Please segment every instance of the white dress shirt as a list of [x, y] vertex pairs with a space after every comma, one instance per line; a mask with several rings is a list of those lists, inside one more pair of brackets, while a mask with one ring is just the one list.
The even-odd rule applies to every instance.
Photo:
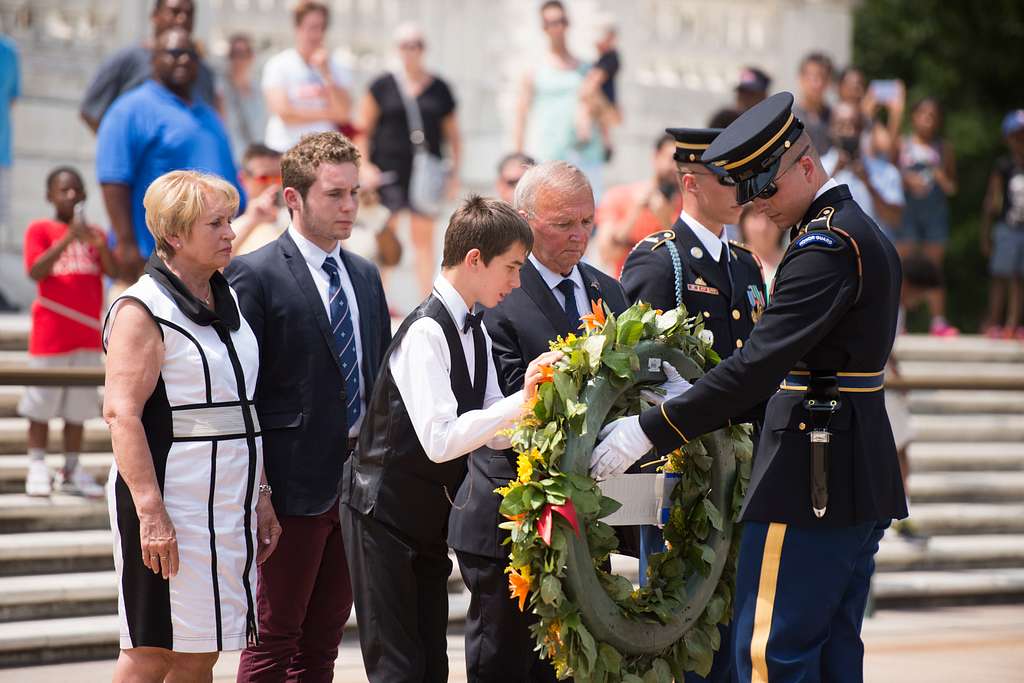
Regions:
[[293, 226], [289, 226], [288, 231], [305, 261], [324, 306], [329, 321], [330, 319], [330, 309], [328, 296], [330, 280], [328, 273], [322, 268], [327, 256], [333, 257], [338, 267], [340, 283], [348, 303], [352, 320], [357, 358], [360, 370], [360, 401], [361, 407], [360, 416], [347, 432], [350, 437], [356, 437], [366, 412], [366, 388], [365, 376], [362, 372], [363, 355], [360, 332], [358, 303], [351, 279], [340, 255], [340, 241], [330, 253], [326, 252], [298, 232]]
[[[509, 448], [508, 437], [496, 435], [499, 431], [512, 427], [523, 412], [524, 394], [522, 390], [505, 398], [501, 392], [491, 351], [491, 342], [485, 328], [481, 326], [486, 346], [484, 356], [487, 362], [486, 383], [483, 408], [458, 415], [458, 402], [451, 385], [452, 360], [447, 341], [440, 324], [431, 317], [423, 317], [412, 324], [390, 356], [389, 368], [416, 434], [428, 458], [435, 463], [446, 462], [465, 455], [484, 445], [497, 450]], [[471, 381], [475, 376], [475, 354], [472, 329], [463, 332], [463, 324], [469, 311], [466, 303], [454, 287], [441, 275], [434, 280], [434, 294], [443, 302], [458, 330]]]
[[709, 229], [696, 219], [690, 215], [683, 209], [678, 217], [688, 226], [705, 248], [707, 252], [716, 263], [719, 261], [723, 252], [726, 254], [726, 260], [729, 261], [729, 250], [726, 248], [728, 240], [728, 235], [724, 227], [720, 235], [716, 235]]
[[826, 192], [831, 189], [839, 186], [840, 184], [833, 178], [829, 178], [817, 191], [813, 199], [816, 200]]
[[591, 313], [591, 303], [578, 265], [574, 266], [567, 277], [550, 269], [544, 265], [531, 253], [528, 258], [537, 269], [543, 280], [552, 292], [556, 300], [563, 309], [565, 308], [565, 297], [561, 290], [557, 288], [560, 283], [568, 277], [574, 284], [574, 291], [577, 307], [581, 316]]

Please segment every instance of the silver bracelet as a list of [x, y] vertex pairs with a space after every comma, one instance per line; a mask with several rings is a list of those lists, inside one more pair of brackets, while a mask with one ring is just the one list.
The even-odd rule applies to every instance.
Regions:
[[261, 483], [258, 487], [258, 493], [261, 495], [265, 494], [268, 495], [272, 495], [272, 488], [269, 484], [265, 483]]

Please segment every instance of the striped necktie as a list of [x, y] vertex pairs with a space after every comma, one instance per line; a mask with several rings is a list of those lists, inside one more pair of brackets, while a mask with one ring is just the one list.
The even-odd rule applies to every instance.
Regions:
[[340, 281], [339, 265], [331, 255], [325, 259], [322, 269], [329, 275], [329, 288], [328, 292], [330, 319], [335, 346], [343, 373], [345, 375], [346, 409], [348, 424], [350, 428], [355, 424], [361, 414], [359, 365], [355, 342], [355, 336], [350, 307]]

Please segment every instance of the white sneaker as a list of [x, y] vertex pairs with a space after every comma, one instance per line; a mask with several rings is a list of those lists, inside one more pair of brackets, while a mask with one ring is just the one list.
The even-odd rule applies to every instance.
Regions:
[[79, 464], [69, 475], [63, 467], [57, 474], [56, 482], [63, 493], [84, 496], [90, 498], [102, 498], [105, 492], [104, 487], [100, 484]]
[[51, 495], [52, 489], [52, 475], [45, 461], [41, 460], [30, 460], [26, 480], [26, 494], [30, 496], [47, 497]]

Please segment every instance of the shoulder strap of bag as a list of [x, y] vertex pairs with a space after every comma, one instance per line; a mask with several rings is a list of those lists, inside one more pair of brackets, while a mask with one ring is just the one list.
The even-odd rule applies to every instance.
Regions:
[[414, 147], [418, 149], [425, 149], [426, 143], [421, 113], [415, 98], [411, 97], [406, 90], [404, 77], [396, 70], [392, 75], [394, 79], [400, 96], [402, 100], [405, 111], [410, 132], [410, 140]]

